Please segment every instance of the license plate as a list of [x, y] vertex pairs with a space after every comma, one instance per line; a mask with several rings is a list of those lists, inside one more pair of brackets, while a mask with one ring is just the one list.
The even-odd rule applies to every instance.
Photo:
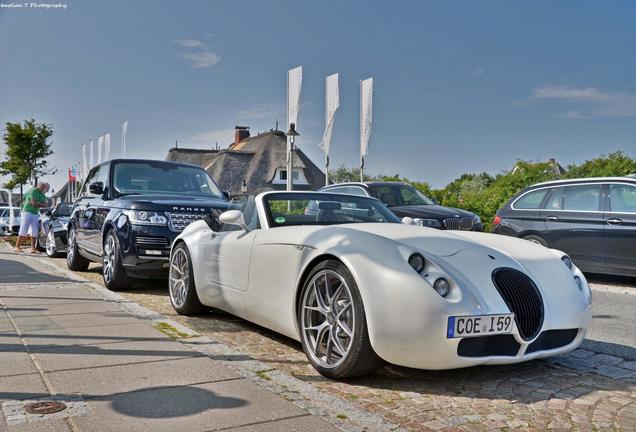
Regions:
[[447, 338], [460, 338], [499, 334], [507, 334], [512, 332], [514, 320], [514, 314], [498, 314], [496, 315], [455, 316], [448, 317], [447, 334]]

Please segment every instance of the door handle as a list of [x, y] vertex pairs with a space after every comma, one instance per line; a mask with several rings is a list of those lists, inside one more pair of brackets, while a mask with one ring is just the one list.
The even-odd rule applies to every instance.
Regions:
[[551, 215], [546, 217], [546, 221], [557, 221], [559, 218], [556, 216]]
[[622, 222], [622, 220], [618, 218], [611, 218], [606, 220], [606, 223], [610, 225], [614, 225], [621, 224]]

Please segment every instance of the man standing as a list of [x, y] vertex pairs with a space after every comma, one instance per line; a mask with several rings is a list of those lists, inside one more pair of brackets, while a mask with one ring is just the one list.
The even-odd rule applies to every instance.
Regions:
[[24, 197], [22, 206], [21, 223], [18, 238], [15, 247], [16, 252], [21, 253], [22, 251], [20, 244], [25, 239], [30, 229], [31, 235], [31, 253], [37, 254], [38, 252], [36, 247], [37, 237], [39, 226], [39, 208], [47, 207], [47, 200], [44, 193], [47, 189], [47, 183], [43, 182], [39, 182], [36, 187], [28, 191]]

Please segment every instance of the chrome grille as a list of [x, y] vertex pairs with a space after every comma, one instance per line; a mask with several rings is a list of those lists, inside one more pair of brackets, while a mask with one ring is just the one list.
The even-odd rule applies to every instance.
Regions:
[[163, 249], [169, 247], [169, 242], [167, 238], [163, 237], [138, 236], [137, 236], [135, 242], [137, 246], [146, 249]]
[[472, 218], [449, 218], [444, 220], [444, 225], [445, 229], [450, 230], [471, 230], [473, 227], [473, 222]]
[[511, 312], [515, 313], [515, 322], [520, 334], [525, 340], [529, 340], [535, 337], [542, 327], [544, 316], [544, 307], [541, 295], [534, 282], [525, 274], [517, 270], [510, 268], [500, 268], [493, 271], [492, 278], [495, 286], [507, 305]]
[[182, 231], [191, 223], [202, 219], [207, 215], [204, 213], [168, 212], [169, 224], [170, 230], [178, 232]]

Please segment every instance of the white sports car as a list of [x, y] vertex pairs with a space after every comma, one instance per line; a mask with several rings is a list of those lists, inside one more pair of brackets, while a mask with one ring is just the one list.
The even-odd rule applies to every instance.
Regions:
[[219, 233], [211, 229], [217, 226], [211, 219], [191, 223], [173, 243], [170, 260], [170, 299], [177, 313], [190, 315], [215, 307], [300, 341], [311, 363], [322, 374], [333, 379], [366, 374], [384, 362], [420, 369], [448, 369], [484, 364], [508, 364], [570, 352], [582, 343], [591, 315], [591, 293], [585, 277], [564, 253], [516, 238], [466, 231], [442, 231], [415, 225], [408, 219], [401, 221], [378, 200], [351, 195], [308, 192], [267, 192], [245, 202], [241, 210], [229, 210], [219, 216], [223, 227]]

